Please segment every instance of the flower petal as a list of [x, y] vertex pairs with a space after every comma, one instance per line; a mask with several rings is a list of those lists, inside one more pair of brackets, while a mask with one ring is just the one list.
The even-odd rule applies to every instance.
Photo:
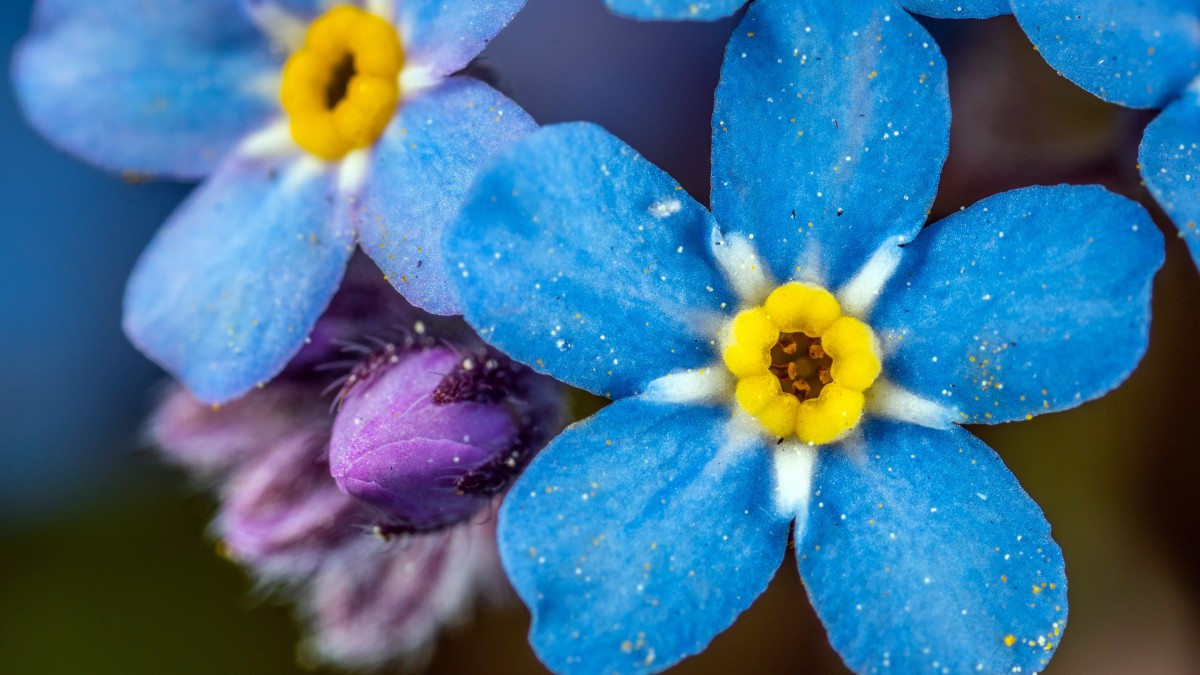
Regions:
[[900, 0], [900, 4], [906, 9], [914, 13], [937, 18], [971, 18], [982, 19], [1011, 13], [1010, 0]]
[[473, 180], [483, 163], [515, 140], [534, 131], [538, 126], [520, 107], [484, 83], [465, 77], [455, 77], [404, 101], [384, 136], [375, 145], [362, 198], [353, 210], [363, 248], [382, 269], [391, 283], [412, 303], [436, 314], [452, 314], [460, 311], [451, 292], [441, 251], [441, 240], [445, 224], [456, 215]]
[[1109, 392], [1130, 374], [1146, 349], [1149, 330], [1151, 282], [1164, 257], [1162, 237], [1143, 207], [1094, 185], [1021, 188], [989, 198], [930, 227], [905, 248], [904, 260], [880, 297], [872, 323], [885, 345], [884, 375], [910, 391], [958, 410], [960, 422], [997, 423], [1070, 408]]
[[1192, 0], [1012, 0], [1012, 10], [1021, 26], [1046, 61], [1063, 75], [1091, 93], [1107, 101], [1131, 107], [1160, 107], [1180, 93], [1190, 80], [1200, 73], [1200, 2]]
[[772, 508], [772, 450], [755, 433], [745, 445], [723, 448], [728, 411], [720, 409], [657, 404], [631, 398], [616, 403], [563, 433], [535, 459], [508, 495], [501, 511], [499, 536], [502, 560], [513, 584], [534, 615], [530, 641], [545, 664], [554, 671], [579, 674], [657, 672], [702, 649], [763, 591], [782, 560], [790, 519]]
[[866, 455], [833, 449], [820, 453], [806, 532], [797, 548], [800, 570], [813, 605], [826, 626], [834, 647], [855, 672], [1040, 672], [1053, 654], [1067, 619], [1067, 591], [1063, 558], [1042, 513], [993, 450], [962, 429], [939, 430], [876, 420], [865, 423]]
[[758, 2], [751, 5], [727, 48], [714, 114], [712, 205], [715, 218], [726, 230], [754, 234], [760, 253], [770, 260], [777, 277], [821, 278], [827, 287], [841, 286], [888, 238], [911, 238], [924, 224], [947, 152], [950, 120], [945, 63], [933, 39], [913, 18], [890, 2], [870, 0], [851, 3]]
[[1142, 176], [1155, 199], [1172, 219], [1195, 259], [1200, 265], [1200, 138], [1200, 91], [1188, 90], [1183, 97], [1166, 108], [1146, 129], [1139, 151], [1139, 163]]
[[714, 20], [729, 16], [736, 12], [748, 0], [604, 0], [609, 9], [617, 14], [644, 20]]
[[353, 2], [347, 3], [334, 0], [240, 0], [248, 8], [252, 15], [256, 14], [260, 16], [265, 13], [270, 14], [276, 12], [284, 13], [306, 24], [319, 16], [337, 4], [368, 4], [360, 2]]
[[574, 386], [618, 398], [642, 391], [649, 382], [676, 369], [704, 366], [716, 357], [712, 341], [718, 330], [714, 317], [733, 301], [709, 255], [709, 237], [714, 226], [711, 216], [670, 177], [595, 124], [577, 123], [547, 127], [514, 145], [480, 175], [459, 218], [449, 228], [443, 241], [453, 284], [468, 320], [485, 338], [513, 357]]
[[523, 7], [527, 0], [473, 0], [469, 2], [449, 2], [445, 0], [398, 0], [395, 18], [405, 50], [407, 61], [432, 69], [437, 75], [448, 75], [463, 68], [482, 51], [489, 41], [504, 28]]
[[245, 160], [233, 156], [175, 212], [149, 245], [136, 266], [126, 290], [124, 328], [131, 340], [144, 352], [178, 378], [203, 402], [215, 403], [234, 398], [276, 375], [299, 349], [336, 290], [355, 240], [334, 194], [331, 176], [306, 159], [282, 166]]
[[39, 3], [33, 28], [14, 58], [13, 75], [18, 98], [30, 123], [64, 150], [109, 170], [187, 179], [207, 175], [242, 136], [278, 114], [277, 85], [279, 61], [237, 0], [118, 0], [103, 3], [57, 0]]

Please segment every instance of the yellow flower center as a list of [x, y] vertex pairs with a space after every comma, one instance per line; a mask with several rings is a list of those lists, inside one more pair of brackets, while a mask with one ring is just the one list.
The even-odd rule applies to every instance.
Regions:
[[281, 102], [289, 116], [292, 138], [305, 150], [325, 160], [338, 160], [354, 149], [369, 146], [382, 135], [392, 117], [400, 95], [399, 76], [404, 60], [402, 45], [396, 30], [384, 19], [352, 6], [337, 6], [319, 17], [309, 26], [304, 45], [290, 56], [283, 68]]
[[726, 365], [737, 378], [736, 397], [739, 406], [775, 435], [782, 438], [795, 436], [804, 443], [821, 444], [832, 442], [857, 425], [863, 413], [865, 393], [882, 371], [874, 333], [865, 323], [843, 314], [837, 300], [825, 289], [793, 282], [775, 289], [762, 306], [740, 312], [732, 322], [732, 338], [723, 354]]

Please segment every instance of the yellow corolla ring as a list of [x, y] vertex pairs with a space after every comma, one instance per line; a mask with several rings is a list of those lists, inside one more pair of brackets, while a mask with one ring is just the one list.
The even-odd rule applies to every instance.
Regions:
[[864, 394], [882, 371], [874, 332], [860, 320], [842, 314], [838, 301], [825, 289], [793, 282], [774, 289], [763, 305], [737, 314], [730, 327], [730, 339], [724, 353], [725, 364], [738, 379], [736, 398], [739, 406], [777, 437], [795, 437], [809, 444], [831, 443], [858, 424], [865, 404]]
[[402, 45], [396, 30], [385, 20], [356, 7], [342, 5], [329, 10], [309, 26], [304, 45], [290, 56], [283, 68], [281, 102], [289, 116], [292, 138], [305, 150], [325, 160], [339, 159], [354, 149], [369, 146], [385, 131], [399, 100], [399, 76], [404, 60]]

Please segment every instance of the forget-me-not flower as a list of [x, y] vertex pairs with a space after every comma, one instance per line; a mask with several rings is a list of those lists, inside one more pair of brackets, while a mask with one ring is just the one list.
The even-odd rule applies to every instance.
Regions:
[[1067, 78], [1103, 100], [1133, 108], [1164, 108], [1163, 112], [1146, 127], [1139, 151], [1138, 166], [1147, 187], [1179, 230], [1194, 259], [1200, 264], [1200, 0], [1014, 0], [1011, 7], [1018, 21], [1045, 60]]
[[615, 13], [632, 18], [647, 20], [691, 20], [710, 21], [730, 16], [745, 4], [749, 0], [604, 0], [605, 4]]
[[1010, 0], [898, 0], [900, 4], [911, 12], [937, 18], [969, 18], [980, 19], [1011, 13]]
[[365, 669], [427, 655], [442, 628], [463, 623], [478, 600], [508, 597], [497, 554], [492, 509], [526, 462], [562, 426], [566, 407], [563, 386], [485, 348], [460, 319], [434, 316], [411, 307], [361, 259], [350, 264], [344, 283], [317, 325], [308, 344], [271, 383], [223, 406], [204, 405], [176, 385], [162, 402], [150, 423], [150, 435], [170, 460], [213, 484], [219, 499], [213, 528], [223, 554], [246, 568], [264, 587], [285, 589], [305, 619], [307, 649], [322, 660]]
[[[749, 0], [604, 0], [606, 5], [615, 13], [633, 18], [647, 20], [714, 20], [730, 16], [743, 6]], [[1009, 0], [900, 0], [899, 4], [911, 12], [939, 18], [989, 18], [1010, 12]]]
[[450, 2], [437, 0], [104, 0], [43, 0], [36, 5], [33, 28], [17, 52], [13, 72], [19, 98], [29, 120], [65, 150], [110, 170], [185, 179], [208, 178], [167, 222], [139, 261], [126, 290], [124, 327], [135, 344], [208, 403], [233, 398], [277, 374], [300, 347], [334, 292], [357, 241], [410, 302], [443, 315], [458, 309], [446, 283], [440, 252], [441, 234], [483, 160], [536, 126], [518, 106], [484, 83], [457, 74], [521, 8], [525, 0]]
[[944, 61], [930, 35], [892, 2], [835, 3], [758, 0], [751, 4], [727, 48], [714, 114], [711, 213], [636, 152], [593, 124], [551, 126], [514, 145], [483, 171], [444, 246], [467, 319], [484, 338], [537, 369], [616, 402], [553, 440], [514, 485], [500, 513], [501, 554], [510, 578], [533, 613], [532, 645], [551, 670], [575, 673], [655, 672], [700, 651], [762, 592], [780, 564], [791, 531], [807, 591], [839, 654], [858, 672], [1033, 672], [1050, 661], [1068, 618], [1064, 561], [1044, 516], [996, 454], [958, 424], [1015, 421], [1076, 406], [1114, 388], [1132, 371], [1147, 345], [1150, 286], [1163, 257], [1162, 237], [1140, 205], [1096, 187], [1033, 187], [993, 196], [922, 231], [948, 148], [949, 108]]

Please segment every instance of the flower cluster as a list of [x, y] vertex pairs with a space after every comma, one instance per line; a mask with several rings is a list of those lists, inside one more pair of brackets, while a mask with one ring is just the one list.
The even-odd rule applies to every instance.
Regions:
[[[179, 380], [153, 415], [150, 434], [169, 459], [208, 481], [220, 499], [213, 529], [224, 554], [297, 599], [319, 658], [359, 668], [424, 655], [440, 628], [461, 621], [475, 600], [504, 597], [506, 576], [534, 615], [530, 641], [545, 665], [559, 673], [656, 673], [703, 649], [764, 591], [792, 541], [800, 574], [833, 646], [855, 672], [1035, 672], [1049, 663], [1067, 623], [1066, 564], [1043, 514], [995, 453], [961, 426], [1017, 421], [1074, 407], [1108, 393], [1130, 375], [1147, 347], [1151, 282], [1163, 259], [1162, 237], [1142, 206], [1097, 186], [1032, 186], [996, 195], [927, 225], [950, 140], [949, 78], [939, 46], [912, 15], [983, 18], [1009, 12], [1005, 0], [753, 0], [604, 0], [613, 11], [635, 19], [710, 20], [739, 15], [715, 92], [710, 208], [623, 142], [590, 122], [538, 127], [513, 101], [461, 71], [524, 5], [523, 0], [106, 0], [42, 0], [12, 72], [27, 117], [54, 143], [98, 166], [131, 174], [204, 180], [144, 252], [127, 286], [124, 326], [132, 341]], [[1171, 105], [1147, 130], [1140, 160], [1147, 183], [1200, 256], [1198, 172], [1200, 16], [1193, 1], [1057, 0], [1010, 5], [1047, 59], [1100, 96], [1131, 105]], [[611, 402], [572, 426], [569, 384]]]
[[345, 284], [315, 328], [311, 341], [274, 382], [227, 405], [209, 407], [178, 386], [167, 395], [151, 422], [151, 434], [170, 459], [214, 484], [221, 504], [212, 528], [225, 555], [249, 568], [262, 583], [294, 594], [310, 627], [309, 647], [317, 657], [347, 665], [368, 666], [396, 659], [418, 659], [427, 653], [439, 629], [460, 622], [476, 599], [501, 600], [508, 594], [495, 549], [493, 509], [512, 478], [562, 424], [562, 388], [486, 348], [460, 321], [436, 317], [411, 307], [368, 271], [366, 262], [352, 266]]

